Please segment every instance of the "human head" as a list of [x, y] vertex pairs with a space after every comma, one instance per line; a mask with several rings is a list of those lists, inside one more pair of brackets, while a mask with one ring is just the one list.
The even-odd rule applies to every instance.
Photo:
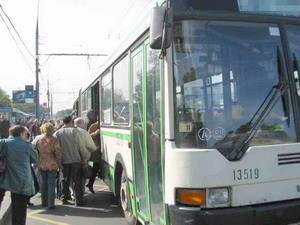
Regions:
[[97, 120], [97, 116], [95, 111], [93, 110], [89, 110], [87, 113], [87, 119], [88, 117], [89, 121], [94, 122]]
[[9, 130], [9, 132], [10, 136], [15, 137], [21, 137], [22, 139], [26, 139], [27, 137], [28, 129], [26, 127], [19, 125], [14, 125], [16, 126], [12, 126]]
[[84, 128], [85, 124], [84, 120], [80, 117], [79, 117], [75, 119], [74, 122], [75, 126], [77, 126], [81, 128]]
[[53, 127], [52, 123], [48, 122], [46, 123], [45, 123], [41, 126], [41, 130], [42, 134], [46, 135], [47, 136], [51, 136], [54, 132], [54, 125]]
[[68, 116], [63, 117], [63, 123], [66, 125], [68, 125], [72, 123], [72, 118], [69, 114]]
[[154, 126], [152, 122], [153, 121], [147, 121], [147, 130], [148, 134], [152, 134], [154, 131]]

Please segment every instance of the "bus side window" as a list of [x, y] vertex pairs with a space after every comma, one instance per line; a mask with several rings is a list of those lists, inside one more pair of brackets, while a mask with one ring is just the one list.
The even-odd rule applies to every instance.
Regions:
[[113, 69], [113, 120], [115, 124], [128, 124], [130, 116], [129, 111], [129, 75], [128, 62], [128, 58], [126, 55], [122, 60], [115, 65]]

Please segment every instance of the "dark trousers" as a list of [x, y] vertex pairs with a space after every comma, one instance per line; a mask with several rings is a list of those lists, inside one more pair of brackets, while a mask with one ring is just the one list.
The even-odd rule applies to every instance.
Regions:
[[93, 170], [92, 177], [89, 179], [88, 186], [93, 186], [94, 183], [97, 175], [101, 167], [100, 163], [95, 162], [93, 163], [92, 172]]
[[[11, 192], [11, 197], [12, 215], [12, 225], [25, 225], [26, 223], [27, 208], [27, 204], [28, 198], [30, 196], [20, 194], [12, 193]], [[0, 203], [2, 202], [5, 194], [5, 190], [1, 189], [0, 190]]]
[[5, 194], [5, 190], [4, 189], [0, 189], [0, 207], [1, 205], [1, 204], [4, 198]]
[[63, 178], [62, 185], [63, 183], [63, 188], [62, 193], [63, 191], [63, 197], [62, 195], [63, 200], [67, 200], [71, 199], [70, 187], [71, 187], [74, 193], [75, 200], [76, 204], [82, 204], [83, 202], [83, 198], [84, 192], [83, 185], [82, 168], [81, 170], [82, 164], [80, 163], [72, 163], [70, 164], [63, 164]]

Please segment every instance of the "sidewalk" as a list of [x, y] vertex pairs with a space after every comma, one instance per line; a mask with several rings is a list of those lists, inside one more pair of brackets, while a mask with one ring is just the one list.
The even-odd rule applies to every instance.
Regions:
[[[92, 225], [97, 224], [110, 225], [124, 225], [126, 224], [122, 211], [118, 205], [116, 199], [106, 186], [98, 180], [95, 184], [94, 189], [97, 193], [91, 194], [87, 189], [85, 195], [85, 205], [82, 207], [75, 207], [75, 204], [69, 205], [62, 205], [60, 200], [56, 200], [56, 208], [51, 210], [46, 209], [41, 207], [41, 196], [39, 193], [30, 200], [35, 205], [28, 208], [27, 213], [27, 225], [53, 225], [51, 224], [60, 225]], [[5, 211], [6, 213], [10, 203], [10, 194], [7, 192], [0, 211], [0, 219], [3, 215]], [[0, 223], [0, 225], [12, 225], [6, 221], [6, 223]], [[10, 215], [8, 211], [7, 216], [10, 220]]]

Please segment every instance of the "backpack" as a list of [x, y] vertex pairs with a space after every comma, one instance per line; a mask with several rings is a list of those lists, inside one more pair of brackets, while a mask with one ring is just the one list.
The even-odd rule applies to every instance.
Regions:
[[7, 146], [5, 140], [3, 140], [2, 143], [0, 153], [0, 176], [1, 176], [5, 173], [6, 165], [6, 156]]

